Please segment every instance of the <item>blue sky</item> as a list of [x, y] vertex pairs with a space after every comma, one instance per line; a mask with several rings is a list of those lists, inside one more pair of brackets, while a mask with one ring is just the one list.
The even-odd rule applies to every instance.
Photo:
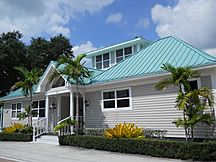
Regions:
[[[161, 1], [137, 0], [136, 1], [130, 0], [119, 0], [106, 7], [100, 12], [93, 15], [87, 13], [79, 19], [71, 21], [70, 26], [76, 27], [74, 31], [71, 35], [71, 41], [81, 44], [89, 39], [95, 46], [99, 47], [109, 45], [114, 43], [123, 41], [134, 38], [136, 36], [142, 36], [147, 39], [154, 40], [159, 38], [155, 31], [155, 25], [151, 19], [151, 10], [155, 4], [159, 3], [163, 5], [170, 4], [165, 0]], [[120, 20], [106, 22], [107, 17], [111, 15], [118, 15], [118, 13], [123, 16]], [[145, 19], [147, 23], [145, 27], [143, 24], [139, 24], [140, 19]]]
[[0, 17], [0, 33], [16, 30], [18, 30], [24, 34], [23, 42], [24, 40], [27, 44], [32, 37], [35, 38], [41, 36], [48, 39], [59, 33], [61, 33], [69, 38], [74, 47], [74, 53], [76, 54], [90, 51], [99, 48], [134, 38], [136, 36], [141, 36], [146, 39], [152, 40], [156, 40], [162, 37], [173, 35], [203, 50], [216, 55], [216, 43], [215, 39], [216, 35], [216, 12], [215, 8], [216, 4], [216, 0], [45, 0], [2, 0], [0, 3], [0, 8], [1, 12]]

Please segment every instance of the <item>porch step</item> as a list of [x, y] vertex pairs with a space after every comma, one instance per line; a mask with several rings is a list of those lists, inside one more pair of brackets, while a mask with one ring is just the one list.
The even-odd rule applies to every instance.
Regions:
[[58, 136], [56, 135], [41, 135], [43, 136], [39, 136], [41, 137], [37, 139], [36, 142], [37, 143], [42, 143], [49, 144], [58, 145], [59, 144], [58, 141]]

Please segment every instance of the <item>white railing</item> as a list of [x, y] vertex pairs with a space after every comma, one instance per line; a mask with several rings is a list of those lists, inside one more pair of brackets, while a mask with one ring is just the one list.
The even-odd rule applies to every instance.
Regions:
[[[66, 125], [66, 126], [60, 129], [59, 128], [58, 134], [59, 136], [64, 135], [73, 134], [73, 126], [69, 125]], [[69, 119], [73, 120], [73, 116], [69, 116], [65, 118], [57, 123], [58, 124], [59, 124]]]
[[37, 121], [32, 124], [33, 128], [33, 141], [35, 141], [37, 137], [45, 133], [47, 133], [47, 118], [43, 118]]
[[[78, 133], [78, 131], [83, 129], [83, 116], [79, 116], [77, 123], [78, 124], [73, 125], [69, 124], [67, 124], [62, 128], [59, 129], [58, 134], [59, 136], [64, 135], [74, 134], [75, 133], [73, 132]], [[59, 124], [69, 119], [73, 120], [77, 117], [73, 116], [75, 117], [72, 116], [68, 116], [70, 117], [67, 117], [64, 119], [58, 122], [57, 124]]]

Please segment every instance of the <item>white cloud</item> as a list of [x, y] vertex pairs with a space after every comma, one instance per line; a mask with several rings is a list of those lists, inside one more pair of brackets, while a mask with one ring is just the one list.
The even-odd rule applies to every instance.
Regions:
[[121, 13], [117, 12], [118, 13], [111, 13], [107, 18], [105, 21], [107, 23], [118, 23], [122, 21], [123, 15]]
[[216, 48], [216, 42], [215, 40], [216, 36], [216, 10], [215, 8], [216, 4], [216, 0], [179, 0], [174, 7], [169, 6], [155, 5], [152, 10], [152, 19], [156, 25], [156, 30], [157, 34], [161, 37], [172, 35], [176, 36], [198, 47], [203, 49], [210, 48]]
[[138, 27], [142, 27], [147, 28], [150, 24], [150, 20], [147, 18], [143, 18], [139, 19], [139, 20], [137, 24]]
[[45, 0], [47, 1], [41, 0], [31, 0], [33, 1], [25, 0], [2, 0], [0, 3], [0, 9], [1, 13], [0, 16], [1, 21], [0, 22], [0, 32], [6, 32], [14, 30], [18, 30], [22, 32], [25, 36], [25, 40], [27, 40], [31, 37], [43, 35], [45, 33], [51, 36], [61, 33], [66, 36], [69, 36], [71, 29], [67, 25], [71, 19], [78, 17], [83, 14], [87, 12], [91, 14], [98, 12], [108, 5], [114, 1], [112, 0], [101, 0], [99, 1], [91, 0]]
[[[93, 44], [89, 41], [87, 41], [87, 42], [80, 45], [77, 45], [73, 47], [73, 54], [76, 56], [80, 54], [81, 54], [85, 53], [84, 54], [91, 51], [96, 50], [97, 48], [93, 46]], [[86, 58], [85, 61], [87, 62], [84, 64], [88, 67], [91, 67], [91, 60]]]
[[213, 49], [206, 49], [203, 51], [207, 52], [207, 53], [212, 55], [216, 57], [216, 48], [211, 48]]

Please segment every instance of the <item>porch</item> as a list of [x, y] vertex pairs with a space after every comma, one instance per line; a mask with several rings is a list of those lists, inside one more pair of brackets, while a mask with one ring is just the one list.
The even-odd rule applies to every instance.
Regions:
[[73, 120], [77, 120], [78, 124], [77, 123], [78, 129], [83, 129], [85, 126], [85, 98], [83, 94], [81, 93], [78, 94], [78, 120], [76, 117], [76, 112], [77, 114], [76, 107], [76, 92], [72, 90], [69, 90], [65, 85], [64, 87], [60, 87], [52, 88], [48, 91], [46, 92], [45, 97], [46, 95], [45, 104], [45, 117], [40, 119], [33, 123], [33, 140], [37, 137], [45, 133], [54, 133], [54, 127], [60, 122], [66, 120], [64, 119], [72, 118]]

